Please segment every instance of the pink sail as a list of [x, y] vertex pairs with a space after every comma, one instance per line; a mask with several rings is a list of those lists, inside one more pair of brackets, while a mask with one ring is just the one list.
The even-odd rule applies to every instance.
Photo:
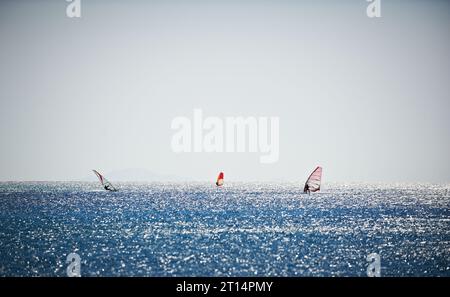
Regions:
[[95, 173], [99, 180], [105, 190], [110, 191], [117, 191], [117, 189], [105, 178], [97, 171], [95, 170], [92, 171]]
[[304, 191], [305, 193], [309, 191], [311, 192], [315, 192], [320, 191], [321, 182], [322, 174], [322, 167], [318, 166], [311, 174], [307, 180], [305, 184]]

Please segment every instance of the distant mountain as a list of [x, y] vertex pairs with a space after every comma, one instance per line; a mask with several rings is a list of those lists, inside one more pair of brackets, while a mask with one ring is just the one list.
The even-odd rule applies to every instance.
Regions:
[[[106, 178], [112, 182], [116, 181], [127, 182], [151, 182], [153, 181], [158, 182], [175, 181], [173, 182], [184, 181], [190, 181], [191, 179], [184, 178], [174, 175], [163, 175], [152, 172], [146, 169], [138, 168], [130, 168], [126, 169], [108, 172], [104, 172], [100, 171]], [[82, 179], [88, 181], [93, 181], [97, 180], [96, 176], [93, 173], [92, 176]]]

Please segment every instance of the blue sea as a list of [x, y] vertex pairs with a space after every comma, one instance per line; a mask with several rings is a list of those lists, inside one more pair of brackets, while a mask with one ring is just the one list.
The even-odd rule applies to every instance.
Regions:
[[295, 184], [227, 183], [222, 189], [207, 183], [129, 183], [116, 184], [121, 189], [117, 192], [104, 192], [98, 183], [83, 182], [0, 182], [0, 276], [67, 276], [67, 254], [76, 253], [81, 257], [81, 276], [367, 276], [368, 256], [371, 252], [380, 255], [381, 276], [450, 276], [450, 184], [328, 184], [322, 192], [304, 196], [301, 192], [303, 186]]

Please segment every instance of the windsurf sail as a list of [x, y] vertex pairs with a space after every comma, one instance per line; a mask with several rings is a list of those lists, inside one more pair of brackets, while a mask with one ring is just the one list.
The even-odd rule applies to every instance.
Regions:
[[222, 186], [224, 183], [224, 173], [222, 172], [219, 173], [216, 183], [216, 186]]
[[92, 171], [95, 173], [99, 180], [105, 190], [110, 191], [117, 191], [117, 189], [103, 176], [97, 171], [95, 170]]
[[322, 167], [318, 166], [311, 174], [307, 180], [305, 184], [304, 191], [304, 193], [315, 192], [320, 191], [321, 182], [322, 174]]

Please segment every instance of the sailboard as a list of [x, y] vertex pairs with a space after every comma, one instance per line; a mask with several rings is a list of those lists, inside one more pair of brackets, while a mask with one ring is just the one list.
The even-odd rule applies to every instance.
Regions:
[[117, 188], [116, 188], [102, 175], [97, 171], [95, 170], [92, 171], [95, 173], [99, 180], [105, 190], [110, 191], [117, 191]]
[[216, 186], [220, 186], [219, 187], [223, 185], [224, 183], [224, 173], [222, 172], [220, 172], [217, 179], [216, 184]]
[[307, 193], [320, 191], [321, 182], [322, 174], [322, 167], [318, 166], [311, 174], [307, 180], [304, 187], [304, 193]]

